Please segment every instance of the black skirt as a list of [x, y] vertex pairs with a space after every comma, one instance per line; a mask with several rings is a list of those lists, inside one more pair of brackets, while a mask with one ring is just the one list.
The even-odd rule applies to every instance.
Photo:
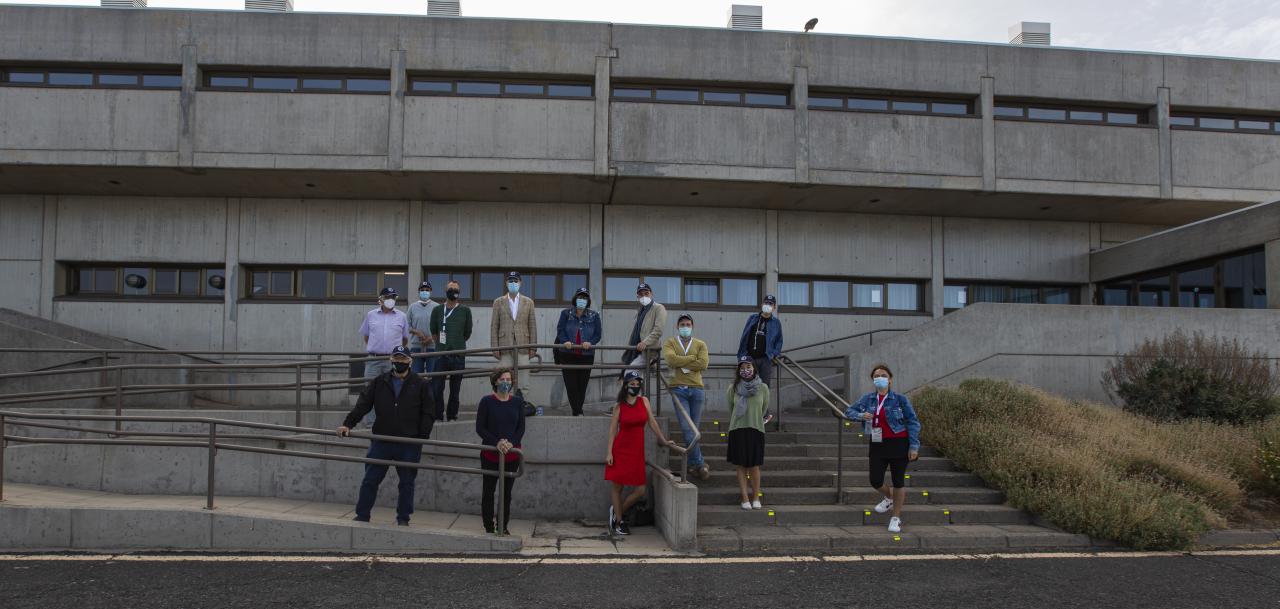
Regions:
[[739, 428], [730, 431], [728, 435], [727, 461], [735, 466], [748, 467], [762, 466], [764, 460], [765, 434], [753, 428]]
[[878, 443], [872, 442], [868, 442], [869, 450], [868, 456], [872, 458], [891, 459], [907, 459], [909, 450], [909, 438], [887, 438]]

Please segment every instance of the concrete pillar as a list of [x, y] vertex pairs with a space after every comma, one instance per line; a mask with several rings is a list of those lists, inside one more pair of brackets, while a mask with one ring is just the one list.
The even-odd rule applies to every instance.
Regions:
[[178, 155], [178, 167], [183, 168], [194, 168], [194, 154], [196, 95], [198, 84], [198, 70], [195, 44], [182, 45], [182, 69], [179, 114], [179, 139], [177, 143]]
[[808, 67], [798, 66], [794, 70], [793, 83], [794, 125], [795, 139], [795, 175], [794, 182], [799, 183], [807, 183], [809, 178], [808, 111], [807, 103], [808, 93]]
[[931, 276], [929, 286], [929, 294], [930, 310], [934, 318], [939, 318], [943, 316], [945, 307], [944, 300], [945, 272], [944, 231], [945, 218], [941, 217], [931, 217]]
[[390, 80], [390, 90], [388, 113], [388, 134], [387, 169], [393, 171], [403, 169], [404, 132], [403, 128], [404, 120], [404, 99], [406, 88], [406, 54], [404, 50], [397, 49], [391, 52]]
[[1157, 99], [1156, 114], [1159, 137], [1159, 164], [1160, 194], [1161, 198], [1172, 198], [1172, 157], [1170, 119], [1170, 88], [1160, 86], [1157, 90]]
[[590, 244], [588, 265], [589, 271], [588, 288], [593, 296], [592, 303], [598, 310], [602, 310], [604, 302], [604, 262], [603, 258], [604, 234], [604, 220], [605, 206], [601, 204], [590, 204]]
[[226, 200], [225, 237], [225, 256], [224, 318], [223, 323], [222, 350], [229, 351], [238, 350], [238, 311], [237, 307], [238, 293], [242, 282], [238, 256], [241, 201], [235, 198]]
[[42, 232], [41, 239], [40, 292], [38, 310], [40, 316], [47, 319], [53, 319], [53, 300], [57, 292], [56, 242], [58, 210], [58, 196], [45, 196], [43, 200]]
[[[405, 298], [406, 302], [416, 302], [417, 287], [423, 280], [423, 265], [422, 246], [426, 229], [424, 225], [424, 201], [408, 201], [408, 208], [407, 237], [408, 249], [407, 286], [409, 293]], [[437, 290], [443, 295], [444, 286], [433, 286], [433, 298]]]
[[1280, 309], [1280, 239], [1270, 241], [1265, 244], [1265, 256], [1266, 290], [1267, 308], [1272, 309]]
[[764, 277], [764, 290], [766, 294], [777, 294], [779, 257], [778, 253], [779, 239], [779, 210], [766, 210], [766, 261]]
[[993, 192], [997, 188], [996, 165], [996, 150], [994, 108], [994, 79], [990, 77], [980, 77], [980, 111], [982, 146], [982, 187], [984, 191]]
[[594, 83], [595, 98], [594, 115], [594, 159], [593, 174], [597, 177], [607, 177], [609, 173], [609, 147], [610, 127], [609, 104], [611, 85], [611, 58], [617, 57], [617, 49], [609, 49], [605, 56], [597, 56]]

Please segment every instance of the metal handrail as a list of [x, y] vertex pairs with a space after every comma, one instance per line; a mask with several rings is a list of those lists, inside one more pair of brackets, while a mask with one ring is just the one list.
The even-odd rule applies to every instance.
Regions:
[[823, 389], [828, 392], [847, 408], [849, 404], [839, 394], [823, 383], [812, 373], [786, 355], [782, 355], [778, 360], [780, 368], [792, 374], [792, 376], [817, 397], [827, 404], [837, 422], [837, 474], [835, 488], [835, 503], [839, 505], [842, 501], [843, 483], [843, 461], [844, 429], [847, 421], [853, 421], [846, 414], [829, 399], [798, 374], [795, 369], [800, 370]]
[[680, 473], [680, 482], [687, 482], [688, 454], [700, 442], [702, 435], [700, 430], [663, 376], [659, 370], [657, 375], [658, 383], [669, 392], [678, 415], [694, 432], [694, 437], [688, 444], [682, 447], [677, 442], [673, 448], [681, 455], [682, 461]]
[[[522, 477], [524, 472], [522, 467], [511, 473], [506, 472], [506, 458], [499, 458], [497, 473], [482, 469], [425, 463], [415, 463], [364, 457], [262, 447], [218, 442], [217, 426], [283, 431], [299, 434], [332, 435], [334, 431], [312, 428], [204, 417], [82, 415], [23, 412], [0, 410], [0, 501], [3, 501], [4, 475], [4, 455], [8, 442], [30, 443], [178, 447], [208, 449], [206, 497], [205, 509], [213, 510], [216, 484], [216, 453], [218, 449], [245, 452], [399, 467], [508, 478]], [[33, 424], [29, 420], [97, 421], [169, 423], [195, 423], [208, 425], [207, 441], [172, 439], [153, 440], [109, 438], [49, 438], [11, 435], [6, 432], [8, 426], [42, 427], [41, 423]], [[382, 435], [362, 432], [350, 432], [349, 437], [397, 443], [492, 452], [495, 448], [487, 445]], [[505, 484], [498, 484], [497, 519], [500, 526], [504, 520]], [[132, 436], [170, 437], [168, 432], [135, 432], [126, 432]], [[84, 428], [86, 432], [117, 436], [113, 430]], [[513, 447], [509, 450], [522, 457], [522, 450]], [[503, 527], [499, 526], [496, 531], [502, 536]], [[245, 434], [231, 434], [223, 437], [243, 436]]]
[[873, 345], [875, 334], [881, 332], [903, 332], [910, 331], [910, 328], [882, 328], [825, 340], [805, 345], [790, 348], [781, 350], [784, 354], [819, 346], [850, 339], [865, 336], [870, 336]]

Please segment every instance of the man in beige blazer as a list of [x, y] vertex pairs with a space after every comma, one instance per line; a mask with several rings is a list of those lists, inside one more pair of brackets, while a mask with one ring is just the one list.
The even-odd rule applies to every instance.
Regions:
[[[522, 282], [520, 274], [512, 270], [506, 277], [507, 294], [494, 300], [492, 308], [490, 338], [492, 348], [531, 344], [537, 343], [535, 304], [532, 299], [519, 293]], [[499, 360], [499, 367], [513, 368], [518, 362], [520, 368], [516, 382], [519, 393], [524, 399], [529, 400], [528, 389], [528, 370], [529, 358], [536, 353], [536, 349], [529, 349], [525, 352], [519, 353], [516, 361], [512, 361], [512, 351], [494, 351], [494, 357]]]

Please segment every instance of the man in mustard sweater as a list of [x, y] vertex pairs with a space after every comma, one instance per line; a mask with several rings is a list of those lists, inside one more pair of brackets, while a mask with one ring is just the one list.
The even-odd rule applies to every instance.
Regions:
[[[669, 382], [673, 394], [688, 413], [695, 427], [690, 427], [683, 417], [677, 417], [680, 422], [686, 447], [694, 439], [696, 425], [700, 425], [702, 411], [705, 403], [702, 374], [709, 366], [709, 353], [706, 343], [693, 337], [693, 318], [687, 314], [681, 314], [677, 322], [677, 336], [669, 338], [662, 344], [662, 356], [674, 375]], [[710, 478], [710, 471], [704, 460], [700, 443], [689, 452], [688, 459], [689, 472], [702, 480]]]

